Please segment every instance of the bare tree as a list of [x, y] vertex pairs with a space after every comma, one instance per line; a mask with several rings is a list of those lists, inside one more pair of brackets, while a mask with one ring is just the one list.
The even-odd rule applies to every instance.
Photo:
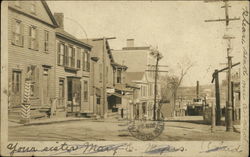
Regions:
[[[188, 72], [194, 65], [194, 63], [190, 61], [191, 60], [185, 58], [185, 61], [180, 63], [178, 63], [178, 69], [180, 69], [180, 71], [178, 75], [175, 75], [177, 74], [163, 76], [161, 80], [162, 84], [162, 95], [163, 99], [171, 101], [172, 98], [173, 105], [172, 109], [173, 109], [172, 113], [173, 115], [171, 116], [174, 116], [175, 108], [176, 104], [177, 94], [178, 89], [183, 81], [184, 77], [186, 76]], [[172, 94], [169, 94], [170, 93]]]

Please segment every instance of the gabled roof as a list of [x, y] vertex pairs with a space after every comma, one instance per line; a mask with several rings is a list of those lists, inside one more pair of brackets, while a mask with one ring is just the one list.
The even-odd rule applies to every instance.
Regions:
[[[95, 40], [97, 39], [101, 39], [99, 38], [93, 38], [89, 39], [80, 39], [80, 41], [84, 42], [93, 46], [93, 50], [97, 52], [102, 51], [103, 51], [103, 40]], [[108, 42], [106, 39], [106, 49], [108, 54], [111, 61], [111, 63], [115, 63], [110, 47]]]
[[60, 28], [56, 28], [56, 35], [60, 36], [61, 37], [65, 38], [71, 41], [86, 47], [90, 49], [91, 47], [92, 49], [92, 46], [88, 44], [87, 44], [74, 36], [64, 30], [65, 29]]
[[51, 14], [51, 10], [50, 10], [48, 5], [46, 1], [45, 0], [41, 0], [41, 1], [47, 12], [50, 18], [55, 26], [58, 27], [58, 25], [52, 13]]

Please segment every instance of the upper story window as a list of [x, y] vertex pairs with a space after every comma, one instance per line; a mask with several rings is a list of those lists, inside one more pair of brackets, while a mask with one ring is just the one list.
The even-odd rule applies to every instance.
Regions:
[[88, 51], [85, 51], [86, 55], [86, 71], [88, 71], [89, 73], [90, 69], [90, 55]]
[[35, 1], [30, 1], [30, 9], [31, 13], [35, 14], [36, 12], [36, 5]]
[[89, 73], [90, 69], [90, 55], [88, 51], [86, 49], [83, 54], [83, 71], [88, 71]]
[[38, 31], [36, 27], [34, 26], [30, 26], [29, 29], [29, 48], [34, 50], [38, 50], [38, 42], [37, 37], [38, 39]]
[[44, 51], [47, 52], [48, 52], [49, 48], [49, 32], [48, 31], [44, 31], [44, 39], [45, 37], [44, 42]]
[[64, 65], [65, 63], [65, 47], [64, 43], [58, 43], [58, 65]]
[[12, 26], [12, 44], [20, 46], [23, 46], [23, 26], [22, 22], [18, 20], [14, 20]]
[[86, 58], [85, 60], [86, 56], [85, 51], [83, 52], [83, 56], [82, 59], [83, 57], [82, 61], [83, 63], [82, 64], [82, 68], [84, 72], [86, 69]]
[[68, 52], [66, 54], [67, 59], [65, 60], [67, 60], [66, 65], [66, 66], [71, 67], [75, 67], [75, 48], [74, 50], [73, 46], [69, 46], [68, 48]]
[[81, 49], [79, 48], [77, 48], [77, 57], [76, 66], [79, 70], [81, 67]]
[[102, 76], [103, 71], [102, 67], [103, 69], [102, 64], [101, 62], [99, 65], [99, 82], [102, 82], [103, 77]]
[[122, 80], [122, 75], [121, 77], [122, 72], [119, 68], [117, 71], [117, 83], [122, 83], [121, 78]]
[[147, 90], [146, 86], [141, 86], [141, 96], [143, 97], [147, 96]]

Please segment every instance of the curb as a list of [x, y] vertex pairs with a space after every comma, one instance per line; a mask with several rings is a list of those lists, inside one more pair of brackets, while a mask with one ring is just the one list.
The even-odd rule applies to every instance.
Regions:
[[55, 121], [41, 122], [33, 122], [26, 124], [19, 124], [19, 123], [15, 125], [11, 126], [8, 127], [14, 127], [25, 126], [38, 125], [42, 125], [51, 124], [60, 123], [74, 121], [89, 120], [93, 120], [91, 119], [70, 119], [66, 120], [61, 120]]

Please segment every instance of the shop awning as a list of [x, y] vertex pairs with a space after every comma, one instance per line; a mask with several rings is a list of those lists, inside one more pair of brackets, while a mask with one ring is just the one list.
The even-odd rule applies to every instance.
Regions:
[[106, 94], [109, 96], [113, 95], [118, 97], [122, 98], [124, 95], [117, 93], [114, 93], [110, 94]]

